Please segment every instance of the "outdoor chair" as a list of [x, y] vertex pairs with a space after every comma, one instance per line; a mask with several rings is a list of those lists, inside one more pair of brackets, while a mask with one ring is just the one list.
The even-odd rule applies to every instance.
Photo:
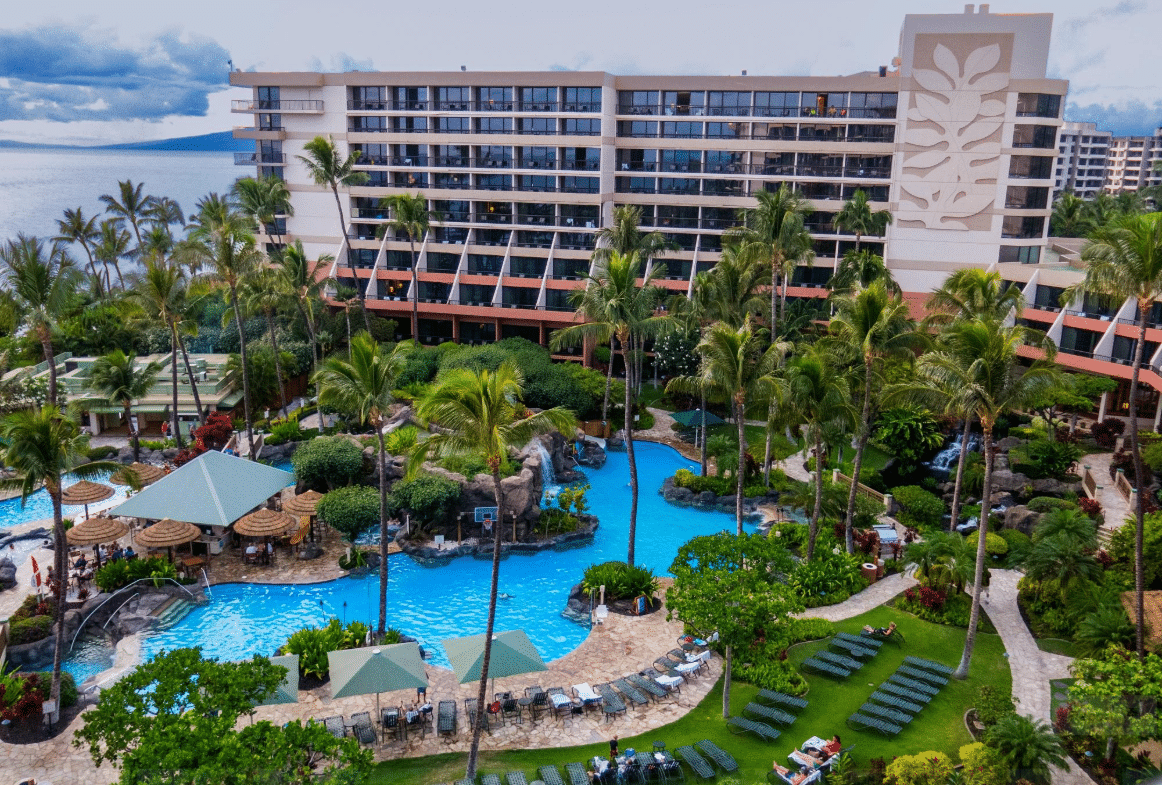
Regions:
[[[371, 719], [370, 713], [365, 711], [352, 714], [351, 718], [353, 734], [358, 740], [361, 745], [375, 745], [377, 738]], [[398, 725], [398, 713], [396, 716]]]
[[939, 694], [939, 687], [926, 682], [910, 678], [898, 670], [896, 673], [889, 677], [889, 681], [916, 692], [923, 693], [933, 696]]
[[890, 695], [902, 698], [910, 702], [923, 705], [927, 705], [931, 700], [931, 695], [927, 693], [911, 690], [906, 687], [894, 683], [889, 680], [883, 683], [878, 687], [878, 691], [886, 693]]
[[346, 736], [346, 727], [341, 716], [333, 716], [324, 719], [324, 725], [329, 732], [335, 737], [341, 739]]
[[627, 708], [625, 703], [609, 684], [599, 684], [594, 688], [601, 698], [602, 702], [602, 709], [607, 720], [611, 720], [615, 716], [620, 713], [625, 713]]
[[787, 695], [783, 693], [775, 691], [763, 689], [758, 692], [756, 700], [766, 703], [774, 704], [789, 708], [801, 710], [808, 706], [808, 701], [805, 699]]
[[586, 769], [583, 763], [574, 762], [565, 764], [565, 770], [569, 779], [570, 785], [590, 785], [590, 780]]
[[638, 674], [631, 674], [626, 676], [624, 680], [642, 692], [658, 700], [667, 696], [667, 690], [656, 682]]
[[813, 656], [829, 663], [853, 672], [862, 668], [863, 663], [853, 658], [837, 654], [827, 651], [819, 651]]
[[617, 690], [627, 701], [635, 706], [642, 706], [648, 704], [649, 698], [625, 679], [617, 679], [611, 683], [613, 688]]
[[[478, 702], [476, 698], [466, 698], [464, 701], [466, 715], [469, 723], [471, 729], [477, 721], [477, 704]], [[491, 735], [492, 729], [490, 719], [490, 711], [486, 710], [480, 720], [483, 724], [483, 729]]]
[[677, 754], [691, 769], [698, 777], [705, 780], [709, 780], [714, 778], [715, 774], [713, 769], [705, 759], [691, 746], [683, 746], [676, 749]]
[[927, 670], [946, 676], [952, 676], [954, 669], [946, 665], [924, 658], [911, 656], [907, 656], [903, 659], [905, 663], [914, 667]]
[[397, 708], [387, 708], [382, 710], [381, 717], [381, 723], [384, 741], [386, 742], [390, 736], [400, 740], [406, 739], [406, 733], [404, 728], [404, 724], [401, 720], [401, 711]]
[[580, 700], [584, 708], [587, 710], [591, 708], [596, 709], [601, 707], [602, 699], [600, 695], [587, 683], [581, 683], [573, 686], [572, 691], [575, 697]]
[[654, 682], [671, 694], [677, 694], [681, 692], [681, 687], [685, 682], [681, 675], [672, 671], [669, 673], [660, 673], [656, 671], [644, 671], [639, 674], [646, 679]]
[[454, 785], [475, 785], [474, 779], [466, 778], [462, 778], [455, 781]]
[[437, 729], [439, 734], [455, 735], [457, 731], [457, 708], [455, 702], [450, 700], [445, 700], [438, 703]]
[[521, 705], [529, 709], [531, 719], [534, 721], [548, 709], [548, 697], [545, 689], [538, 685], [525, 689], [525, 697], [519, 701]]
[[906, 643], [906, 638], [897, 626], [891, 633], [886, 635], [875, 631], [870, 632], [864, 631], [860, 632], [862, 636], [881, 642], [889, 640], [899, 646], [901, 646]]
[[878, 638], [866, 635], [853, 635], [849, 633], [840, 632], [835, 635], [835, 638], [842, 639], [860, 646], [877, 651], [881, 648], [884, 642], [882, 636]]
[[652, 753], [643, 751], [638, 751], [635, 756], [636, 763], [641, 775], [642, 781], [646, 783], [660, 783], [664, 782], [664, 777], [663, 766]]
[[781, 725], [790, 725], [794, 723], [797, 718], [796, 716], [777, 708], [764, 706], [756, 702], [752, 702], [747, 704], [743, 711], [743, 714], [754, 715], [768, 721], [772, 721]]
[[780, 736], [780, 732], [772, 726], [742, 717], [731, 717], [727, 719], [728, 729], [736, 735], [749, 732], [759, 736], [763, 740], [768, 742], [777, 740]]
[[848, 725], [858, 730], [873, 730], [891, 736], [895, 736], [902, 730], [901, 726], [892, 723], [888, 721], [865, 715], [857, 712], [849, 717], [847, 721]]
[[543, 766], [538, 769], [539, 779], [546, 785], [565, 785], [557, 767], [554, 765], [552, 766]]
[[726, 773], [734, 773], [738, 771], [738, 765], [734, 758], [709, 740], [704, 740], [697, 742], [694, 746], [698, 751], [708, 756]]
[[500, 699], [502, 719], [506, 721], [514, 716], [519, 724], [523, 724], [523, 715], [522, 708], [519, 702], [516, 698], [511, 697], [511, 694], [506, 694], [507, 696]]
[[877, 649], [870, 647], [866, 647], [843, 638], [836, 636], [829, 641], [829, 645], [847, 652], [853, 657], [869, 659], [875, 656]]
[[811, 670], [833, 677], [844, 679], [851, 675], [851, 671], [847, 669], [824, 661], [815, 657], [811, 657], [803, 661], [801, 668]]
[[667, 657], [659, 657], [654, 662], [655, 667], [663, 673], [668, 675], [675, 676], [688, 677], [699, 670], [703, 663], [677, 662]]
[[405, 712], [405, 736], [417, 732], [421, 733], [421, 738], [426, 738], [426, 734], [428, 730], [428, 717], [430, 717], [430, 713], [426, 714], [424, 712], [413, 709]]
[[519, 771], [509, 771], [505, 776], [507, 785], [528, 785], [526, 778], [523, 772]]
[[907, 665], [902, 665], [897, 669], [897, 673], [940, 687], [947, 685], [948, 679], [944, 677], [923, 669], [911, 667]]
[[865, 703], [858, 709], [859, 713], [869, 716], [889, 721], [896, 724], [903, 726], [907, 725], [913, 719], [913, 715], [889, 708], [870, 703]]
[[481, 776], [481, 785], [502, 785], [499, 775], [495, 774], [486, 774]]
[[566, 695], [562, 687], [551, 687], [546, 692], [550, 710], [555, 718], [559, 718], [562, 712], [571, 713], [574, 705], [572, 699]]
[[923, 705], [918, 703], [914, 703], [902, 697], [898, 697], [887, 693], [881, 689], [878, 689], [869, 696], [869, 700], [901, 711], [912, 715], [916, 715], [923, 709]]
[[680, 762], [667, 752], [663, 752], [664, 757], [663, 770], [667, 782], [685, 782], [685, 774]]

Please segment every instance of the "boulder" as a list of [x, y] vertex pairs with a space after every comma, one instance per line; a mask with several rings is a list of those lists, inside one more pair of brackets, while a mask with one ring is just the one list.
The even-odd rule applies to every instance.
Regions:
[[696, 503], [701, 506], [712, 507], [717, 504], [718, 496], [711, 491], [703, 491], [696, 496]]
[[579, 448], [575, 455], [577, 463], [584, 466], [595, 468], [601, 468], [605, 463], [607, 459], [606, 452], [598, 442], [588, 439], [582, 439], [579, 443]]
[[999, 506], [1010, 507], [1015, 503], [1015, 499], [1012, 493], [1007, 491], [997, 491], [999, 492], [992, 493], [990, 499], [990, 505], [993, 507]]
[[1018, 437], [1012, 436], [1008, 436], [996, 442], [996, 448], [999, 452], [1006, 453], [1011, 449], [1024, 443], [1024, 440]]
[[621, 450], [625, 449], [625, 430], [621, 429], [610, 436], [606, 441], [606, 450]]
[[1018, 505], [1009, 508], [1005, 511], [1004, 520], [1004, 527], [1010, 529], [1016, 529], [1027, 535], [1031, 535], [1033, 529], [1042, 517], [1040, 513], [1035, 512], [1023, 505]]
[[994, 456], [994, 471], [1003, 469], [1007, 471], [1010, 467], [1009, 458], [1008, 454], [998, 454]]
[[4, 558], [0, 560], [0, 590], [11, 588], [16, 585], [16, 576], [17, 568], [10, 558]]
[[1021, 473], [1016, 473], [1007, 469], [1002, 470], [994, 470], [992, 474], [992, 490], [999, 491], [1020, 492], [1030, 483], [1030, 479], [1025, 475]]
[[1070, 493], [1081, 494], [1082, 490], [1080, 480], [1070, 482], [1062, 481], [1050, 478], [1045, 478], [1032, 481], [1033, 490], [1038, 495], [1044, 495], [1060, 497]]

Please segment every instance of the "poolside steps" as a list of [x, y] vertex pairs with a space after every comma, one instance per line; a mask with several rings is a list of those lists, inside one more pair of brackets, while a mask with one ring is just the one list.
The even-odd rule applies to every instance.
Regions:
[[184, 599], [174, 596], [157, 607], [151, 614], [157, 621], [156, 627], [163, 629], [169, 628], [181, 620], [193, 610], [194, 604]]

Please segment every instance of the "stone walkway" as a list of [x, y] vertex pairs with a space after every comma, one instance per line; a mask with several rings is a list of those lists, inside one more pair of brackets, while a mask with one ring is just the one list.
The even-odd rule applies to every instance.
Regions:
[[1113, 482], [1109, 480], [1109, 470], [1113, 456], [1113, 453], [1094, 453], [1083, 456], [1078, 462], [1082, 466], [1088, 465], [1101, 488], [1098, 493], [1098, 499], [1101, 503], [1104, 521], [1101, 528], [1104, 533], [1111, 534], [1123, 525], [1134, 514], [1126, 500]]
[[799, 615], [803, 617], [818, 617], [834, 622], [860, 615], [881, 605], [918, 583], [909, 570], [907, 573], [898, 573], [879, 580], [868, 588], [840, 603], [834, 605], [810, 609]]

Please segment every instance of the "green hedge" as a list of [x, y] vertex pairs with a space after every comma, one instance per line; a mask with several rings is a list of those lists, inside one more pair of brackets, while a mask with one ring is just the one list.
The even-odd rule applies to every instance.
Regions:
[[658, 579], [649, 568], [638, 566], [630, 566], [624, 562], [612, 561], [592, 565], [585, 570], [582, 582], [583, 591], [599, 594], [601, 585], [605, 587], [605, 598], [607, 602], [620, 599], [631, 599], [643, 595], [649, 598], [652, 605], [654, 593], [658, 590]]
[[943, 515], [947, 512], [946, 506], [940, 497], [918, 486], [901, 486], [893, 489], [892, 494], [902, 509], [898, 519], [907, 526], [921, 528], [941, 527]]
[[314, 439], [300, 446], [290, 460], [297, 480], [309, 486], [332, 488], [348, 484], [363, 472], [363, 454], [361, 448], [344, 437], [327, 437]]
[[25, 644], [41, 640], [50, 636], [53, 619], [48, 616], [34, 616], [30, 618], [10, 622], [9, 639], [9, 644]]
[[1039, 496], [1029, 500], [1026, 505], [1030, 510], [1040, 513], [1046, 513], [1056, 510], [1069, 509], [1071, 510], [1078, 509], [1078, 505], [1074, 502], [1063, 498], [1044, 496]]
[[[177, 573], [173, 564], [163, 557], [130, 559], [122, 559], [109, 562], [95, 572], [94, 582], [103, 592], [113, 592], [137, 580], [145, 578], [177, 578]], [[155, 584], [160, 585], [160, 579]]]

